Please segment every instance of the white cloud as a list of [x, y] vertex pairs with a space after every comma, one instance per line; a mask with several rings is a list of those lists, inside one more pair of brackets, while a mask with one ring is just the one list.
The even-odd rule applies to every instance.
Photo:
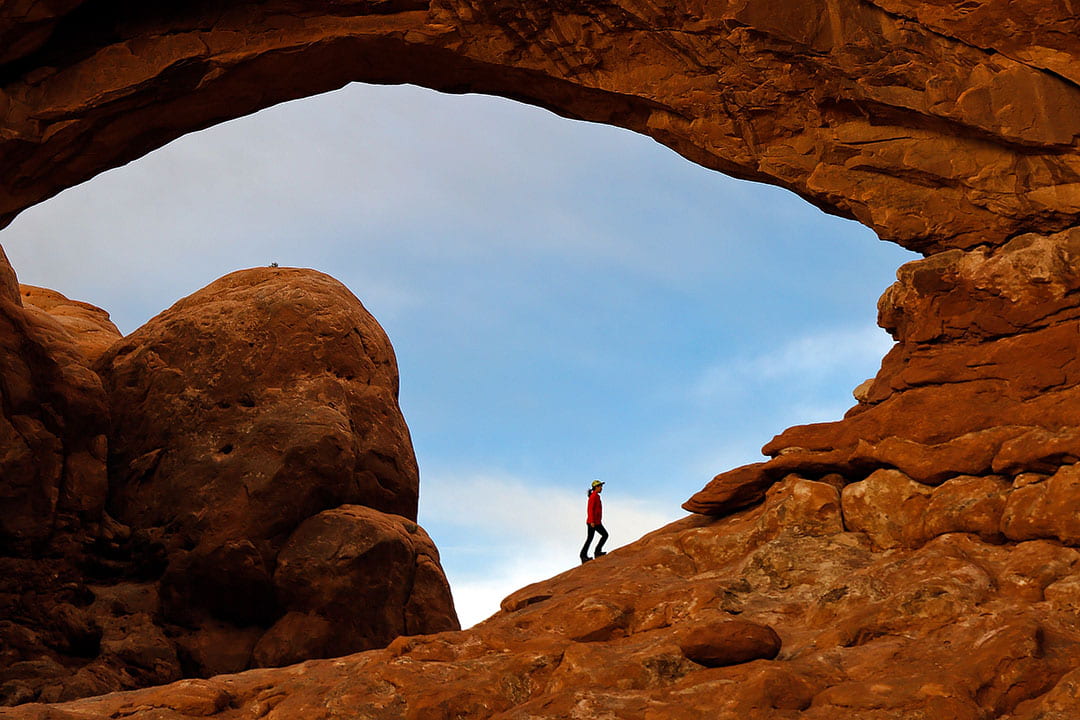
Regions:
[[[532, 480], [499, 473], [442, 474], [437, 472], [424, 475], [421, 493], [420, 522], [435, 538], [448, 576], [461, 622], [466, 628], [493, 614], [505, 596], [527, 584], [549, 578], [578, 564], [578, 554], [585, 537], [586, 482], [576, 491], [542, 480]], [[658, 507], [646, 499], [621, 493], [617, 482], [607, 483], [604, 496], [604, 523], [610, 534], [605, 550], [614, 550], [684, 515], [680, 508]]]
[[[707, 368], [693, 386], [696, 396], [702, 400], [711, 400], [761, 384], [780, 382], [808, 385], [818, 384], [840, 373], [849, 373], [864, 368], [877, 369], [880, 361], [892, 346], [893, 340], [877, 326], [861, 326], [852, 328], [834, 328], [794, 338], [772, 351], [750, 358], [735, 358]], [[819, 416], [826, 413], [814, 411], [813, 415]], [[866, 378], [858, 378], [855, 384]]]

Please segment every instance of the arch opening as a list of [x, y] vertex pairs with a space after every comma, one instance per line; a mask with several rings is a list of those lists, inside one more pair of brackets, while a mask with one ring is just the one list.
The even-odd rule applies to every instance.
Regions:
[[[839, 419], [852, 402], [851, 388], [874, 373], [891, 340], [874, 324], [873, 303], [909, 254], [852, 222], [829, 217], [779, 188], [736, 181], [690, 164], [644, 137], [602, 126], [569, 122], [526, 106], [485, 97], [448, 96], [413, 87], [352, 86], [342, 91], [282, 106], [193, 135], [26, 213], [2, 233], [5, 246], [22, 282], [45, 285], [108, 309], [126, 333], [179, 298], [238, 267], [276, 263], [315, 267], [344, 281], [383, 324], [395, 346], [402, 373], [402, 405], [421, 467], [421, 523], [433, 533], [467, 619], [492, 613], [502, 595], [564, 568], [577, 551], [577, 486], [597, 475], [612, 479], [608, 501], [627, 513], [616, 546], [679, 516], [678, 505], [715, 473], [761, 458], [757, 448], [779, 429], [800, 423]], [[527, 528], [493, 510], [505, 491], [526, 504], [549, 504], [550, 516]], [[520, 555], [539, 549], [536, 564], [520, 569]], [[87, 275], [97, 263], [110, 272]]]

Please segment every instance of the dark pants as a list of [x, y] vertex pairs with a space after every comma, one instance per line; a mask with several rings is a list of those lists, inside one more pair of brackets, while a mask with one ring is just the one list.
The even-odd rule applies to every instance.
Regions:
[[595, 551], [597, 555], [601, 553], [605, 542], [608, 537], [608, 533], [601, 523], [593, 525], [587, 525], [587, 538], [581, 551], [580, 556], [583, 561], [589, 558], [588, 552], [590, 545], [594, 539], [594, 535], [598, 534], [600, 539], [596, 546]]

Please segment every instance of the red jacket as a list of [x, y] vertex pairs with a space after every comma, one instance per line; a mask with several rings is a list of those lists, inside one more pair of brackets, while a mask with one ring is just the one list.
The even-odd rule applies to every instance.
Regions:
[[599, 492], [593, 491], [588, 495], [587, 518], [587, 524], [592, 525], [601, 524], [602, 518], [602, 506]]

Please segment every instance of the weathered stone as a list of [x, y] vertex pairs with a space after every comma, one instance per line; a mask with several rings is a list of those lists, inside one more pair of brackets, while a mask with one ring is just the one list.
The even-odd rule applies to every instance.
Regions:
[[346, 505], [319, 514], [302, 523], [286, 542], [278, 556], [273, 580], [278, 606], [287, 613], [267, 633], [255, 649], [256, 662], [262, 666], [287, 664], [314, 657], [330, 657], [386, 645], [398, 635], [459, 629], [450, 590], [438, 564], [439, 555], [427, 534], [412, 521], [359, 506]]
[[769, 475], [763, 472], [764, 463], [755, 463], [728, 471], [717, 476], [704, 488], [684, 503], [683, 508], [691, 512], [716, 515], [722, 515], [746, 506], [760, 502], [768, 488], [772, 486], [776, 479], [776, 475]]
[[686, 657], [694, 662], [707, 667], [716, 667], [739, 664], [759, 659], [773, 660], [781, 650], [781, 640], [773, 629], [765, 625], [737, 620], [731, 620], [723, 623], [688, 628], [679, 642], [680, 648]]
[[1027, 471], [1052, 472], [1062, 465], [1080, 462], [1080, 427], [1066, 427], [1055, 431], [1039, 428], [1035, 428], [1004, 443], [995, 457], [993, 463], [994, 471], [1012, 475]]
[[948, 480], [940, 486], [933, 489], [923, 517], [923, 536], [927, 539], [951, 532], [975, 533], [987, 541], [1001, 540], [1001, 520], [1011, 486], [1003, 478], [996, 476], [977, 477], [963, 476]]
[[759, 530], [768, 534], [819, 535], [830, 535], [844, 531], [844, 526], [841, 511], [841, 496], [837, 488], [827, 483], [808, 480], [792, 474], [768, 490], [763, 512], [758, 522]]
[[248, 539], [266, 556], [302, 521], [322, 510], [350, 502], [415, 518], [418, 476], [409, 435], [397, 405], [397, 369], [392, 350], [383, 331], [352, 294], [338, 282], [316, 271], [267, 268], [235, 272], [182, 300], [112, 347], [97, 366], [107, 386], [114, 419], [110, 450], [111, 510], [118, 519], [135, 527], [167, 526], [175, 534], [209, 547], [231, 539]]
[[100, 379], [89, 367], [69, 332], [45, 313], [32, 307], [23, 307], [11, 266], [0, 256], [0, 278], [4, 278], [0, 300], [0, 397], [3, 401], [3, 413], [0, 417], [0, 544], [45, 543], [58, 527], [74, 522], [99, 520], [104, 505], [107, 485], [105, 462], [108, 418], [106, 400]]
[[842, 506], [845, 529], [856, 532], [865, 532], [877, 547], [886, 548], [916, 545], [922, 538], [922, 522], [931, 494], [931, 488], [916, 482], [897, 470], [878, 470], [864, 480], [846, 486], [842, 494]]
[[[930, 255], [903, 268], [879, 305], [879, 321], [898, 341], [843, 421], [791, 428], [766, 445], [767, 462], [720, 475], [687, 508], [726, 517], [684, 519], [596, 562], [514, 593], [499, 614], [471, 632], [416, 639], [341, 660], [308, 663], [80, 702], [77, 706], [0, 711], [0, 716], [64, 718], [78, 716], [498, 717], [762, 717], [806, 720], [1049, 719], [1077, 717], [1078, 630], [1072, 588], [1077, 566], [1074, 471], [1080, 415], [1078, 224], [1080, 217], [1080, 22], [1069, 3], [993, 0], [959, 3], [894, 0], [782, 3], [759, 0], [720, 4], [392, 2], [355, 5], [232, 1], [223, 4], [105, 8], [100, 3], [0, 3], [0, 224], [33, 203], [187, 132], [291, 98], [365, 80], [510, 96], [567, 115], [642, 131], [707, 167], [789, 188], [827, 211], [861, 220], [881, 236]], [[20, 543], [39, 542], [49, 517], [93, 517], [95, 501], [63, 513], [64, 473], [80, 465], [73, 425], [41, 411], [79, 382], [55, 382], [44, 356], [56, 357], [60, 326], [20, 305], [14, 275], [0, 262], [0, 387], [4, 393], [2, 533]], [[674, 639], [725, 612], [777, 629], [786, 659], [704, 670], [684, 658]], [[207, 557], [244, 538], [271, 569], [276, 549], [305, 517], [350, 499], [337, 496], [267, 532], [267, 517], [242, 522], [246, 535], [228, 535], [234, 519], [182, 509], [163, 544]], [[55, 626], [39, 619], [50, 610], [6, 591], [0, 595], [7, 617], [35, 617], [36, 626], [0, 624], [5, 656], [86, 639], [76, 610]], [[49, 679], [44, 689], [16, 676], [0, 681], [7, 698], [52, 700], [115, 685], [114, 669], [90, 663], [72, 685], [36, 650], [21, 671]], [[135, 484], [183, 461], [155, 441], [137, 453], [119, 447], [125, 486], [114, 498], [125, 519], [149, 517]], [[45, 557], [36, 566], [3, 562], [58, 591], [71, 566]], [[318, 610], [284, 616], [315, 639], [327, 634]], [[841, 488], [844, 522], [859, 532], [837, 531], [834, 493]], [[136, 526], [129, 541], [110, 529], [108, 542], [123, 547], [148, 530]], [[117, 438], [139, 447], [135, 425]], [[283, 646], [307, 638], [282, 632]]]
[[[459, 627], [434, 545], [412, 520], [355, 507], [353, 515], [370, 514], [367, 525], [395, 526], [401, 553], [369, 552], [362, 576], [314, 559], [279, 601], [273, 570], [289, 571], [276, 554], [299, 524], [320, 511], [351, 500], [416, 516], [417, 471], [407, 430], [396, 404], [397, 378], [392, 348], [376, 322], [343, 286], [319, 272], [276, 269], [236, 273], [178, 304], [127, 339], [120, 339], [104, 312], [41, 288], [19, 287], [9, 266], [0, 266], [0, 316], [11, 332], [0, 335], [0, 392], [5, 402], [0, 431], [0, 537], [0, 561], [0, 641], [0, 702], [56, 701], [173, 681], [183, 676], [241, 671], [252, 664], [258, 640], [290, 609], [300, 583], [319, 583], [318, 572], [333, 573], [353, 602], [335, 596], [332, 611], [315, 602], [304, 605], [333, 619], [321, 636], [285, 637], [289, 662], [384, 645], [396, 636]], [[111, 419], [113, 473], [106, 484], [106, 434]], [[106, 384], [87, 364], [97, 354]], [[103, 512], [107, 499], [124, 522]]]
[[1001, 521], [1001, 532], [1011, 540], [1026, 540], [1042, 538], [1053, 538], [1070, 545], [1080, 545], [1080, 465], [1066, 465], [1045, 481], [1015, 489], [1009, 495]]
[[103, 386], [67, 329], [46, 313], [22, 301], [15, 274], [0, 251], [0, 619], [0, 704], [36, 700], [46, 687], [53, 687], [56, 698], [78, 697], [64, 692], [71, 672], [66, 665], [82, 665], [99, 653], [103, 628], [86, 607], [92, 596], [83, 582], [88, 546], [97, 540], [107, 494], [106, 455], [107, 405]]
[[[886, 7], [849, 0], [780, 5], [759, 0], [721, 5], [551, 4], [494, 5], [463, 0], [380, 3], [344, 16], [334, 4], [231, 1], [225, 6], [104, 14], [75, 2], [50, 4], [51, 11], [24, 15], [6, 2], [0, 36], [20, 39], [0, 54], [3, 86], [0, 158], [9, 169], [0, 188], [0, 219], [72, 185], [151, 150], [182, 134], [286, 100], [334, 89], [353, 81], [418, 84], [441, 90], [508, 95], [573, 117], [623, 126], [649, 135], [705, 166], [792, 189], [819, 206], [869, 224], [881, 237], [926, 250], [996, 244], [1034, 227], [1058, 231], [1075, 223], [1080, 210], [1077, 156], [1068, 150], [1080, 129], [1080, 98], [1070, 57], [1077, 51], [1072, 12], [1064, 5], [1040, 6], [1036, 19], [1001, 2], [978, 14], [989, 27], [1048, 27], [1049, 52], [1032, 35], [965, 27], [966, 40], [939, 29], [940, 12], [922, 25], [924, 3], [890, 2]], [[914, 20], [891, 10], [902, 4]]]
[[24, 307], [32, 306], [47, 313], [56, 320], [69, 332], [88, 363], [93, 364], [105, 351], [111, 345], [123, 336], [110, 319], [108, 312], [90, 304], [69, 299], [57, 291], [28, 285], [20, 285], [20, 293]]
[[[1042, 586], [1055, 598], [1077, 568], [1078, 551], [1045, 541], [993, 545], [972, 534], [950, 533], [914, 549], [873, 550], [855, 533], [800, 537], [776, 526], [756, 524], [763, 506], [721, 519], [686, 518], [610, 554], [603, 563], [588, 563], [517, 593], [510, 608], [468, 631], [397, 639], [389, 647], [332, 660], [312, 660], [296, 666], [259, 670], [46, 708], [31, 706], [0, 711], [0, 717], [27, 718], [127, 715], [148, 720], [166, 711], [180, 715], [227, 718], [265, 710], [294, 717], [455, 717], [556, 718], [612, 715], [633, 720], [651, 718], [750, 717], [791, 720], [934, 718], [1036, 717], [1027, 707], [1069, 707], [1059, 680], [1080, 663], [1080, 627], [1070, 604], [1042, 601]], [[721, 653], [737, 649], [740, 635], [709, 640], [708, 633], [730, 623], [768, 635], [766, 625], [783, 638], [782, 655], [712, 669], [687, 659], [683, 649], [696, 643]], [[726, 562], [707, 564], [681, 550], [690, 532], [737, 538], [742, 549]], [[743, 611], [736, 620], [716, 606], [732, 591], [744, 597]], [[1022, 587], [1034, 588], [1039, 600], [1023, 600]]]

